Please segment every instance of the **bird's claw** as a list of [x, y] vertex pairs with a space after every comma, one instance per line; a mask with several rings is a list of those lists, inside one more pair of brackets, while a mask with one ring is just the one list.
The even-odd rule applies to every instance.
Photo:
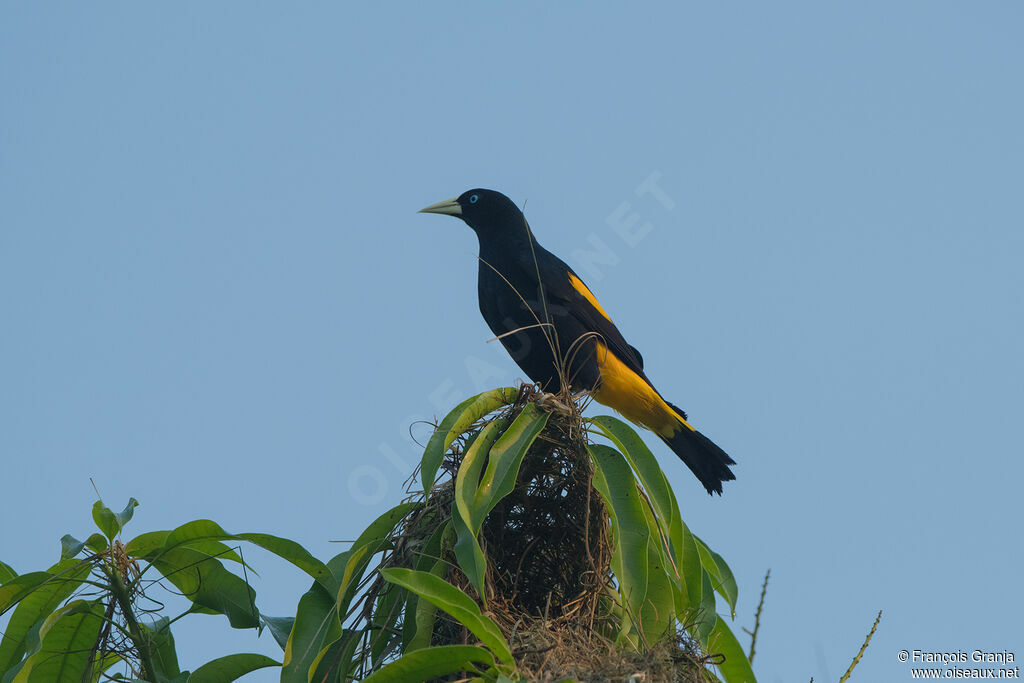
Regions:
[[539, 407], [547, 412], [557, 412], [564, 415], [571, 415], [573, 411], [571, 407], [567, 405], [555, 394], [545, 392], [538, 395], [536, 402]]

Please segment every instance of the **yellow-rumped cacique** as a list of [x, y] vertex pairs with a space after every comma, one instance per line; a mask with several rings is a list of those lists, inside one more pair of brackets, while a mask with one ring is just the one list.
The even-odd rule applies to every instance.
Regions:
[[688, 467], [710, 493], [722, 493], [722, 483], [736, 478], [728, 466], [736, 463], [722, 449], [690, 425], [684, 411], [665, 400], [645, 375], [641, 353], [627, 342], [589, 288], [568, 265], [537, 242], [521, 210], [506, 195], [487, 189], [471, 189], [458, 197], [425, 207], [421, 212], [457, 216], [476, 232], [479, 242], [478, 294], [480, 310], [487, 324], [527, 376], [548, 392], [559, 392], [567, 380], [570, 392], [588, 391], [594, 399], [657, 434]]

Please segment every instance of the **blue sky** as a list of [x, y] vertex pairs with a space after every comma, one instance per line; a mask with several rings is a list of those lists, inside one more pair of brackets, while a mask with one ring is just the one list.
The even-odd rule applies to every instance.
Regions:
[[[134, 534], [210, 517], [229, 529], [288, 535], [326, 559], [399, 498], [419, 451], [408, 430], [469, 394], [522, 377], [491, 337], [477, 310], [475, 238], [461, 222], [414, 212], [477, 185], [501, 190], [522, 205], [540, 242], [578, 268], [631, 343], [640, 349], [656, 386], [738, 461], [737, 480], [715, 499], [654, 439], [688, 524], [731, 563], [741, 589], [736, 629], [751, 625], [764, 570], [773, 569], [754, 669], [763, 682], [839, 679], [880, 608], [886, 615], [853, 681], [910, 679], [898, 650], [1012, 650], [1024, 658], [1021, 521], [1022, 304], [1024, 109], [1019, 3], [916, 2], [597, 5], [471, 3], [358, 7], [337, 3], [226, 3], [170, 7], [132, 3], [5, 3], [0, 10], [0, 452], [4, 474], [3, 560], [24, 572], [55, 560], [61, 534], [88, 535], [93, 478], [112, 507], [138, 497]], [[197, 617], [175, 633], [186, 667], [238, 650], [277, 651], [269, 637], [229, 632], [223, 618]], [[251, 551], [263, 611], [289, 615], [308, 582], [296, 570]], [[635, 214], [640, 237], [626, 240], [612, 225]]]

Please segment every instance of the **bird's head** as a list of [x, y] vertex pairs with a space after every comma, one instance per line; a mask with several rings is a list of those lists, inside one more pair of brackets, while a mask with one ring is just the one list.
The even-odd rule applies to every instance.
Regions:
[[461, 219], [481, 236], [501, 236], [510, 232], [522, 230], [525, 221], [521, 211], [508, 197], [497, 191], [477, 188], [465, 192], [458, 197], [437, 203], [420, 210], [421, 213], [435, 213], [455, 216]]

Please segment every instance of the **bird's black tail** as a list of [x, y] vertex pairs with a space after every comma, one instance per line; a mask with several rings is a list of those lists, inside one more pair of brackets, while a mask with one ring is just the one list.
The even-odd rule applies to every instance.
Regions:
[[[727, 466], [737, 464], [723, 450], [701, 433], [690, 428], [681, 422], [678, 430], [670, 437], [660, 436], [670, 449], [684, 462], [705, 487], [709, 494], [717, 493], [721, 495], [723, 481], [735, 480], [735, 476]], [[681, 416], [681, 421], [686, 419], [685, 413], [674, 405], [668, 404]]]

